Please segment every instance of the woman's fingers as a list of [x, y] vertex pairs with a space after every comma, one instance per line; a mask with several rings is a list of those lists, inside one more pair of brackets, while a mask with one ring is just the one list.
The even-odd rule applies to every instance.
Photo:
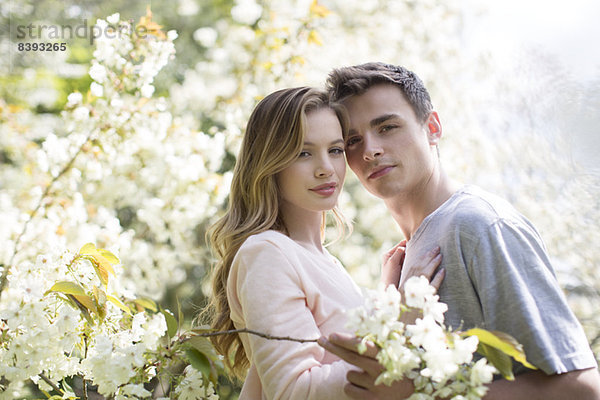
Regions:
[[317, 342], [328, 351], [336, 355], [347, 362], [360, 368], [368, 374], [372, 376], [376, 377], [382, 372], [383, 368], [375, 358], [378, 352], [378, 350], [374, 344], [370, 342], [366, 342], [367, 348], [366, 353], [360, 354], [357, 349], [359, 343], [363, 340], [354, 336], [342, 333], [334, 333], [327, 338], [321, 337]]
[[394, 255], [400, 247], [403, 251], [404, 251], [406, 244], [406, 240], [403, 240], [386, 252], [383, 257], [383, 264], [386, 264], [392, 255]]
[[394, 248], [392, 253], [388, 252], [384, 258], [386, 261], [382, 266], [381, 275], [380, 280], [386, 287], [391, 284], [398, 286], [401, 274], [403, 262], [404, 261], [405, 249], [403, 246], [398, 245]]
[[446, 273], [437, 268], [440, 266], [442, 259], [439, 246], [436, 247], [427, 252], [420, 257], [411, 265], [404, 264], [401, 271], [400, 283], [399, 287], [402, 293], [404, 284], [410, 277], [417, 276], [425, 276], [437, 289], [440, 286]]

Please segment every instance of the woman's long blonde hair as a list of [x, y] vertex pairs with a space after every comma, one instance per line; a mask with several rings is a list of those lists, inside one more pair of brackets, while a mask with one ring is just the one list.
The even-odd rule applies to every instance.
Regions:
[[[216, 260], [212, 276], [212, 294], [210, 298], [209, 311], [212, 328], [219, 331], [235, 329], [231, 319], [226, 289], [228, 276], [234, 257], [245, 240], [250, 236], [270, 229], [287, 232], [285, 225], [279, 213], [280, 195], [275, 175], [288, 167], [296, 160], [303, 147], [307, 113], [323, 108], [330, 108], [336, 113], [345, 134], [347, 123], [344, 111], [339, 105], [330, 103], [325, 92], [310, 87], [299, 87], [276, 91], [259, 102], [249, 119], [238, 157], [235, 164], [227, 212], [208, 230], [207, 237]], [[225, 361], [235, 376], [241, 378], [250, 365], [238, 334], [213, 336], [212, 341], [217, 350], [225, 356]], [[336, 207], [333, 211], [338, 231], [343, 233], [347, 224]], [[325, 223], [325, 212], [321, 229], [323, 237]]]

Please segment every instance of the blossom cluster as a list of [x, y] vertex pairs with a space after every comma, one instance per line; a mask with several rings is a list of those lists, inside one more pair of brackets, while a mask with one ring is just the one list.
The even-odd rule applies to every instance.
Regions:
[[[34, 381], [42, 391], [61, 390], [64, 398], [75, 397], [69, 383], [77, 377], [103, 395], [120, 399], [149, 397], [149, 391], [142, 385], [169, 369], [163, 358], [181, 360], [182, 350], [165, 338], [165, 314], [150, 312], [144, 308], [155, 302], [134, 300], [139, 297], [159, 299], [169, 286], [183, 281], [190, 266], [198, 263], [205, 250], [198, 244], [197, 229], [213, 214], [226, 196], [228, 174], [217, 174], [223, 157], [224, 139], [218, 132], [209, 134], [195, 130], [185, 118], [171, 114], [166, 98], [153, 98], [153, 79], [174, 53], [175, 32], [162, 33], [149, 14], [139, 20], [149, 34], [142, 38], [132, 34], [133, 26], [115, 14], [96, 23], [105, 27], [115, 26], [122, 34], [99, 39], [89, 73], [93, 80], [88, 93], [71, 92], [59, 120], [37, 118], [29, 111], [0, 102], [1, 193], [0, 300], [0, 374], [4, 387], [0, 388], [1, 398], [24, 398], [28, 389], [24, 383]], [[79, 248], [85, 242], [94, 242], [120, 255], [120, 261], [129, 268], [108, 267], [99, 275], [96, 265], [62, 249]], [[188, 397], [201, 390], [188, 391]]]
[[[47, 381], [53, 382], [58, 387], [62, 386], [64, 399], [75, 396], [63, 379], [68, 377], [79, 376], [96, 386], [99, 393], [122, 399], [128, 398], [127, 393], [146, 393], [141, 382], [135, 382], [140, 373], [148, 378], [154, 376], [148, 366], [148, 354], [156, 350], [166, 330], [164, 315], [157, 313], [151, 315], [142, 310], [134, 314], [121, 302], [122, 294], [117, 292], [113, 282], [115, 270], [107, 265], [95, 265], [97, 260], [108, 262], [99, 253], [93, 258], [67, 251], [56, 251], [50, 254], [38, 256], [35, 263], [24, 262], [12, 268], [7, 286], [0, 301], [0, 318], [3, 322], [0, 331], [3, 340], [0, 346], [0, 374], [9, 385], [0, 390], [0, 398], [16, 398], [19, 385], [30, 378], [43, 390], [53, 390]], [[111, 275], [99, 273], [99, 268], [108, 268], [112, 271]]]
[[[477, 350], [479, 341], [477, 336], [469, 336], [450, 330], [444, 326], [444, 313], [447, 309], [447, 305], [438, 301], [438, 297], [426, 278], [421, 276], [409, 278], [405, 284], [405, 303], [402, 305], [400, 292], [392, 285], [367, 292], [364, 306], [348, 311], [348, 326], [357, 336], [362, 338], [359, 352], [365, 352], [367, 340], [377, 345], [379, 349], [377, 360], [385, 368], [376, 380], [376, 384], [382, 383], [388, 385], [395, 381], [407, 378], [413, 381], [416, 391], [408, 400], [432, 400], [436, 398], [449, 398], [455, 400], [473, 400], [482, 398], [487, 391], [486, 384], [492, 381], [496, 368], [488, 364], [486, 358], [474, 359], [473, 354]], [[422, 315], [415, 321], [403, 321], [402, 316], [410, 311], [417, 311]]]
[[[20, 396], [22, 383], [30, 379], [44, 392], [59, 391], [62, 398], [75, 398], [89, 387], [105, 397], [119, 400], [151, 398], [153, 394], [143, 386], [167, 370], [173, 361], [187, 362], [181, 351], [165, 338], [167, 323], [164, 312], [151, 312], [146, 306], [157, 311], [153, 301], [129, 298], [119, 291], [115, 281], [123, 268], [114, 254], [87, 243], [78, 253], [59, 251], [38, 257], [35, 263], [24, 262], [12, 269], [7, 286], [0, 301], [0, 360], [0, 375], [7, 384], [0, 388], [0, 399], [12, 399]], [[188, 367], [177, 384], [173, 392], [177, 399], [218, 399], [211, 384], [204, 386], [202, 373]], [[84, 386], [75, 391], [68, 382], [78, 376]]]
[[[118, 284], [127, 290], [158, 299], [168, 287], [184, 281], [187, 269], [196, 264], [205, 254], [197, 229], [214, 214], [227, 195], [230, 173], [217, 173], [224, 157], [224, 135], [218, 132], [207, 133], [196, 130], [186, 118], [172, 114], [166, 98], [146, 98], [140, 88], [151, 84], [156, 74], [172, 56], [174, 32], [163, 34], [148, 28], [148, 34], [142, 39], [133, 34], [110, 35], [106, 38], [99, 38], [90, 73], [94, 80], [88, 93], [71, 92], [59, 122], [34, 118], [31, 112], [0, 104], [0, 148], [9, 161], [2, 164], [0, 177], [5, 186], [0, 194], [2, 227], [0, 231], [0, 265], [4, 265], [3, 278], [8, 274], [11, 266], [36, 257], [54, 246], [78, 247], [87, 242], [95, 242], [121, 254], [123, 262], [129, 266]], [[132, 29], [129, 22], [118, 21], [118, 14], [97, 22]], [[154, 27], [148, 15], [142, 23]]]

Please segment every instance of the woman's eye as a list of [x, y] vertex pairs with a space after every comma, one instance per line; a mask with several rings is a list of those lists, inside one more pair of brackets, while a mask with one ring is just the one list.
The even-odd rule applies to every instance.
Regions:
[[310, 156], [310, 153], [307, 151], [301, 151], [298, 157], [300, 158], [304, 158]]
[[330, 151], [331, 154], [339, 155], [344, 153], [344, 149], [343, 148], [335, 147], [337, 148], [332, 148]]

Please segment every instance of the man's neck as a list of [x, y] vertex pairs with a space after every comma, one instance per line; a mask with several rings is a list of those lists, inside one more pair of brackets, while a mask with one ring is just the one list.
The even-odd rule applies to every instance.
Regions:
[[385, 199], [385, 204], [408, 241], [411, 238], [426, 217], [438, 208], [458, 190], [459, 185], [449, 179], [443, 171], [438, 171], [431, 179], [419, 189], [408, 193], [403, 193], [393, 198]]

